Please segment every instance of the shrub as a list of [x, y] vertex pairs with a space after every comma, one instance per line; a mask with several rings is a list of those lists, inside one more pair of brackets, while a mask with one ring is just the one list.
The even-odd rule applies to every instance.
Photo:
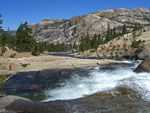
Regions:
[[145, 28], [143, 31], [144, 32], [146, 32]]
[[25, 68], [26, 67], [31, 64], [21, 64], [21, 66]]
[[134, 41], [132, 41], [131, 47], [134, 48], [144, 48], [143, 42], [140, 40], [136, 41], [135, 39]]
[[13, 54], [8, 57], [13, 58], [16, 56], [16, 53]]
[[113, 46], [112, 50], [115, 50], [116, 46]]
[[4, 83], [5, 80], [9, 78], [9, 75], [5, 76], [7, 75], [0, 75], [0, 85]]
[[3, 45], [1, 48], [2, 49], [2, 53], [5, 53], [6, 49]]

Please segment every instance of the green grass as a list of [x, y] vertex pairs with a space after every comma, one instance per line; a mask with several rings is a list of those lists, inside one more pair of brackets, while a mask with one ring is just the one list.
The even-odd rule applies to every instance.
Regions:
[[0, 85], [4, 83], [5, 80], [9, 78], [9, 75], [0, 75]]

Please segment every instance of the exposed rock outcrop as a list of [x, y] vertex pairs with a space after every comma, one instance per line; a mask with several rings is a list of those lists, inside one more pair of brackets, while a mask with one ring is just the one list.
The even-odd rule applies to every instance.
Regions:
[[141, 99], [140, 98], [135, 92], [128, 89], [121, 88], [116, 90], [117, 92], [113, 94], [105, 92], [106, 93], [101, 93], [95, 94], [91, 96], [88, 96], [84, 98], [72, 100], [47, 102], [48, 103], [35, 102], [22, 98], [14, 96], [9, 96], [1, 97], [0, 100], [0, 112], [11, 113], [17, 112], [22, 113], [67, 113], [75, 113], [73, 112], [84, 113], [90, 112], [93, 113], [98, 113], [103, 112], [108, 113], [112, 112], [119, 113], [130, 113], [145, 112], [149, 112], [150, 110], [150, 104]]
[[142, 62], [134, 71], [137, 72], [150, 72], [150, 58], [145, 58]]
[[[148, 26], [149, 27], [144, 27], [144, 28], [137, 31], [136, 32], [136, 36], [134, 39], [133, 33], [129, 33], [122, 36], [116, 38], [104, 44], [99, 46], [96, 51], [93, 49], [85, 51], [80, 53], [75, 53], [74, 55], [76, 56], [85, 57], [89, 56], [88, 57], [108, 58], [121, 58], [132, 59], [136, 59], [134, 60], [140, 59], [142, 60], [146, 58], [150, 58], [150, 27]], [[132, 42], [136, 40], [137, 42], [140, 41], [140, 43], [138, 47], [132, 47]]]
[[104, 33], [107, 29], [108, 23], [109, 23], [111, 28], [119, 26], [121, 26], [124, 24], [130, 25], [134, 25], [135, 23], [139, 23], [143, 25], [147, 25], [150, 24], [150, 11], [146, 8], [134, 8], [130, 10], [129, 9], [121, 8], [117, 8], [119, 9], [111, 10], [113, 9], [102, 11], [98, 11], [94, 13], [90, 13], [86, 15], [81, 16], [77, 16], [73, 17], [69, 20], [59, 19], [46, 19], [39, 23], [29, 25], [33, 30], [33, 37], [38, 41], [48, 41], [52, 43], [56, 43], [57, 41], [62, 43], [63, 42], [67, 43], [68, 42], [74, 41], [78, 42], [81, 38], [82, 35], [87, 34], [87, 32], [91, 35], [95, 34], [95, 33], [99, 34], [100, 33]]

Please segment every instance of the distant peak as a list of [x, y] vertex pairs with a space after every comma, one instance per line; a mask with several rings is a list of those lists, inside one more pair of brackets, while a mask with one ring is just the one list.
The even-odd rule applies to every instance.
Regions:
[[47, 18], [43, 20], [42, 23], [48, 23], [61, 22], [65, 20], [63, 19], [57, 19]]
[[43, 22], [53, 22], [54, 20], [55, 19], [47, 18], [42, 21]]
[[118, 8], [115, 10], [120, 11], [129, 11], [129, 9], [125, 8]]
[[100, 10], [95, 12], [98, 13], [102, 13], [109, 12], [113, 12], [115, 10], [111, 9], [107, 9], [109, 10]]
[[119, 8], [115, 9], [101, 10], [95, 12], [98, 13], [110, 13], [116, 11], [125, 11], [123, 12], [131, 11], [135, 11], [146, 12], [150, 12], [148, 11], [150, 10], [145, 7], [141, 7], [137, 8], [133, 8], [130, 10], [127, 8]]
[[143, 7], [139, 8], [132, 8], [131, 11], [138, 11], [145, 12], [149, 12], [149, 11], [146, 7]]

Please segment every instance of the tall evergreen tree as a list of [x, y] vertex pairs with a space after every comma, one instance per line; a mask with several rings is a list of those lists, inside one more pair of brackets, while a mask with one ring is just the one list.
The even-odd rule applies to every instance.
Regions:
[[110, 24], [108, 22], [107, 32], [105, 42], [107, 42], [111, 40], [112, 38], [112, 30], [110, 28]]
[[7, 32], [3, 30], [1, 32], [2, 46], [5, 46], [8, 42]]
[[[1, 18], [0, 21], [0, 32], [2, 29], [2, 25], [1, 27], [2, 22]], [[0, 18], [2, 17], [1, 13], [0, 15]]]
[[75, 49], [77, 49], [77, 46], [75, 41], [73, 47]]
[[98, 45], [100, 45], [104, 43], [103, 39], [100, 33], [97, 37], [98, 37]]
[[96, 35], [95, 33], [91, 43], [92, 48], [94, 48], [96, 50], [99, 44], [98, 43], [97, 33]]
[[114, 26], [113, 30], [113, 33], [112, 34], [113, 38], [117, 37], [116, 28]]
[[137, 30], [139, 30], [143, 27], [142, 26], [140, 23], [136, 23], [133, 28], [133, 32]]
[[85, 39], [85, 49], [87, 50], [93, 47], [91, 47], [91, 42], [89, 34], [87, 32], [87, 35]]
[[123, 35], [127, 33], [127, 28], [125, 24], [124, 25], [122, 31], [122, 33]]
[[79, 42], [81, 42], [79, 47], [80, 51], [84, 52], [82, 51], [86, 50], [86, 46], [85, 48], [86, 44], [85, 46], [86, 41], [85, 43], [85, 38], [86, 37], [82, 36], [81, 41]]
[[[2, 28], [1, 23], [2, 25], [2, 20], [0, 18], [0, 48], [2, 45], [2, 35], [1, 37], [2, 32]], [[1, 18], [3, 16], [1, 15], [0, 15]]]
[[21, 24], [17, 30], [16, 34], [17, 40], [16, 39], [17, 47], [18, 51], [23, 52], [28, 52], [32, 51], [36, 43], [36, 42], [31, 35], [32, 31], [32, 29], [28, 27], [27, 26], [27, 22], [23, 23], [25, 24]]

